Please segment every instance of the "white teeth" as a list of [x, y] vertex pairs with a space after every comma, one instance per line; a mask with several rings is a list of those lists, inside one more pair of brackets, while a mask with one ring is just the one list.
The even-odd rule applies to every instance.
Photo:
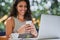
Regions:
[[22, 12], [24, 12], [23, 10]]

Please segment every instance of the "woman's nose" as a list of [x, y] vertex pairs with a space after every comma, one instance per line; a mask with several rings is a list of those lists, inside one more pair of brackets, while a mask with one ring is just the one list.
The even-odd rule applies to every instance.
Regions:
[[22, 7], [22, 10], [25, 10], [25, 7]]

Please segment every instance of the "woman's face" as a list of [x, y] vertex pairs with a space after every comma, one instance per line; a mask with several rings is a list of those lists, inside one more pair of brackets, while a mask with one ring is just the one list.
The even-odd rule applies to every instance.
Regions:
[[25, 1], [22, 1], [18, 3], [16, 9], [17, 7], [18, 15], [22, 15], [23, 16], [27, 10], [27, 5]]

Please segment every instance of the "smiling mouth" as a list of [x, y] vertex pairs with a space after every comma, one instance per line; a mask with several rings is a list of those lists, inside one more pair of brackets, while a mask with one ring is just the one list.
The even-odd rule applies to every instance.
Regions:
[[26, 11], [19, 11], [23, 13]]
[[26, 11], [22, 11], [20, 12], [24, 12]]

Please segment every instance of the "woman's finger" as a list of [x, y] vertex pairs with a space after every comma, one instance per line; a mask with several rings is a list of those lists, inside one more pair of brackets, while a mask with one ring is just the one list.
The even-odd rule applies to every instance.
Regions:
[[28, 30], [32, 28], [30, 27], [25, 28]]

